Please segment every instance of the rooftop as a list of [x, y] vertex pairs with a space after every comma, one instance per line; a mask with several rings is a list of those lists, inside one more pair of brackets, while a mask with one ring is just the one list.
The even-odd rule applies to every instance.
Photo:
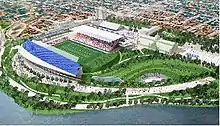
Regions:
[[101, 22], [100, 27], [106, 28], [112, 30], [118, 30], [120, 28], [120, 24], [112, 23], [113, 22], [102, 21], [102, 24]]
[[74, 28], [74, 32], [76, 29], [76, 32], [90, 36], [94, 38], [96, 38], [107, 42], [111, 42], [117, 40], [121, 38], [123, 38], [123, 36], [109, 32], [103, 30], [97, 29], [86, 25], [82, 25], [78, 27], [76, 27]]
[[[46, 48], [41, 46], [34, 42], [30, 40], [28, 40], [23, 44], [23, 48], [31, 54], [41, 60], [55, 67], [73, 75], [76, 75], [78, 72], [79, 67], [80, 69], [80, 65], [78, 63], [74, 62], [67, 58]], [[37, 62], [39, 61], [34, 61]]]

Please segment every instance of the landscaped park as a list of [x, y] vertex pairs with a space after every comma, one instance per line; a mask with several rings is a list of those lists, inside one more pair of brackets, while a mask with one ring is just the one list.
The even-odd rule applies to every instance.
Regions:
[[[218, 69], [220, 68], [212, 64], [198, 60], [192, 60], [177, 54], [173, 55], [162, 54], [157, 51], [145, 49], [139, 50], [120, 49], [109, 53], [105, 53], [83, 45], [71, 40], [66, 40], [54, 46], [79, 58], [77, 62], [82, 66], [83, 72], [82, 77], [78, 80], [77, 84], [84, 88], [105, 88], [104, 92], [85, 92], [76, 90], [77, 86], [73, 86], [76, 82], [75, 80], [67, 80], [64, 78], [52, 77], [45, 74], [38, 73], [33, 69], [27, 68], [25, 69], [35, 77], [29, 77], [26, 75], [19, 76], [13, 69], [13, 57], [17, 54], [17, 50], [14, 47], [23, 43], [24, 39], [19, 39], [5, 42], [5, 50], [2, 57], [2, 68], [3, 73], [0, 82], [0, 89], [13, 98], [15, 102], [30, 111], [39, 114], [63, 114], [77, 112], [84, 112], [89, 110], [106, 109], [123, 106], [127, 106], [126, 97], [129, 97], [129, 105], [142, 104], [151, 104], [155, 103], [160, 104], [189, 105], [187, 106], [214, 106], [218, 105], [218, 93], [219, 85], [218, 80], [219, 74]], [[144, 95], [130, 95], [126, 96], [126, 89], [131, 88], [138, 89], [140, 88], [151, 89], [155, 87], [160, 87], [176, 85], [199, 80], [207, 77], [211, 77], [216, 79], [210, 84], [198, 85], [194, 88], [163, 93], [155, 93]], [[115, 77], [120, 78], [124, 82], [108, 82], [92, 79], [93, 76], [102, 77]], [[155, 76], [160, 75], [164, 77], [160, 80], [146, 81], [146, 82], [142, 80], [143, 75], [150, 75]], [[43, 79], [49, 82], [72, 85], [72, 86], [60, 86], [42, 82]], [[25, 88], [25, 90], [18, 90], [18, 87], [11, 84], [12, 80]], [[142, 24], [136, 21], [136, 25], [140, 26], [149, 24]], [[110, 88], [115, 88], [120, 89], [117, 91], [111, 91]], [[35, 96], [30, 97], [29, 94], [34, 92]], [[162, 33], [166, 36], [168, 33]], [[122, 21], [128, 23], [130, 21]]]
[[[115, 87], [148, 87], [154, 82], [150, 82], [150, 84], [147, 84], [140, 81], [140, 77], [145, 74], [148, 73], [159, 73], [164, 75], [168, 78], [158, 83], [163, 83], [163, 85], [169, 85], [183, 83], [210, 76], [217, 76], [215, 73], [215, 69], [210, 67], [205, 67], [200, 65], [200, 61], [197, 60], [191, 61], [178, 55], [174, 56], [169, 56], [161, 54], [156, 53], [152, 54], [154, 52], [150, 51], [145, 54], [135, 53], [140, 55], [133, 56], [127, 60], [125, 58], [124, 62], [119, 63], [110, 68], [105, 70], [98, 74], [95, 75], [98, 76], [114, 76], [119, 77], [123, 80], [126, 82], [124, 83], [119, 84]], [[92, 79], [88, 79], [92, 76], [94, 76], [94, 74], [92, 75], [86, 75], [83, 77], [84, 81], [91, 85], [91, 83]], [[103, 82], [97, 82], [95, 83], [99, 83], [99, 86], [104, 85], [108, 85], [109, 88], [109, 84], [103, 84]], [[157, 83], [159, 82], [155, 82], [153, 83]], [[123, 57], [123, 52], [122, 55]]]

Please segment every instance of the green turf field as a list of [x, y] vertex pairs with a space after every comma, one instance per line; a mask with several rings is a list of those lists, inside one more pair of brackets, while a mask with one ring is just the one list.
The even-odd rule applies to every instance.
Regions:
[[89, 48], [80, 44], [74, 42], [69, 40], [65, 41], [56, 45], [55, 46], [55, 47], [65, 51], [75, 56], [79, 57], [79, 61], [77, 62], [81, 63], [85, 63], [97, 57], [98, 56], [105, 55], [105, 53], [95, 50], [91, 48]]
[[55, 47], [71, 54], [75, 56], [79, 57], [78, 63], [79, 63], [84, 67], [83, 71], [89, 72], [93, 72], [104, 69], [118, 62], [119, 60], [118, 56], [119, 57], [118, 53], [110, 53], [106, 54], [100, 51], [88, 47], [72, 41], [71, 40], [67, 40], [63, 42], [56, 45], [55, 46]]

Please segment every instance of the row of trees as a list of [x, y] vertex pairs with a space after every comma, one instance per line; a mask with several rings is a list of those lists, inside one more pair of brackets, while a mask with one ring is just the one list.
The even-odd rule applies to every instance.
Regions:
[[125, 93], [125, 89], [121, 90], [114, 92], [110, 92], [112, 91], [108, 90], [109, 91], [105, 90], [104, 93], [99, 92], [97, 93], [93, 92], [85, 95], [84, 93], [84, 95], [80, 94], [82, 95], [78, 94], [79, 95], [75, 94], [76, 95], [66, 92], [68, 93], [63, 93], [65, 94], [61, 95], [60, 99], [63, 101], [73, 102], [80, 103], [90, 101], [97, 101], [106, 100], [119, 97], [123, 97]]
[[193, 99], [184, 99], [182, 98], [177, 100], [170, 98], [172, 99], [162, 98], [161, 101], [162, 104], [168, 104], [170, 103], [175, 104], [190, 105], [211, 105], [215, 106], [218, 105], [219, 101], [218, 100], [214, 101], [208, 100], [207, 99], [205, 100], [197, 99], [199, 98]]
[[206, 99], [218, 99], [219, 97], [219, 82], [217, 81], [213, 81], [208, 85], [206, 84], [202, 86], [201, 85], [197, 85], [196, 87], [189, 89], [188, 87], [186, 90], [174, 91], [170, 93], [168, 93], [169, 98], [170, 97], [175, 96], [189, 96], [193, 98]]
[[103, 109], [105, 103], [105, 107], [108, 108], [113, 106], [117, 107], [126, 103], [126, 101], [124, 100], [115, 100], [117, 101], [113, 101], [104, 103], [92, 103], [88, 105], [87, 106], [88, 109]]
[[35, 75], [35, 77], [31, 77], [31, 80], [34, 82], [39, 82], [43, 80], [41, 79], [44, 79], [52, 81], [59, 82], [64, 83], [62, 82], [67, 83], [72, 83], [72, 80], [63, 78], [64, 77], [60, 77], [54, 76], [56, 77], [52, 76], [49, 76], [44, 73], [37, 72], [33, 70], [33, 69], [28, 67], [28, 66], [24, 64], [22, 65], [21, 63], [22, 67], [23, 67], [29, 72], [34, 75]]
[[31, 81], [30, 82], [28, 78], [27, 80], [24, 81], [29, 87], [35, 90], [42, 92], [48, 93], [48, 96], [60, 95], [59, 99], [62, 101], [75, 102], [79, 103], [87, 101], [105, 100], [118, 97], [122, 97], [124, 95], [126, 90], [125, 89], [121, 89], [121, 90], [115, 92], [111, 92], [111, 90], [105, 90], [102, 94], [102, 92], [95, 93], [95, 92], [90, 93], [86, 93], [74, 92], [75, 86], [67, 87], [62, 87], [54, 85], [50, 85], [38, 83], [35, 83]]
[[[156, 103], [165, 104], [171, 104], [169, 103], [176, 104], [191, 105], [218, 105], [219, 100], [202, 99], [198, 98], [190, 98], [186, 99], [182, 98], [176, 99], [172, 97], [168, 98], [161, 98], [153, 96], [150, 97], [149, 95], [149, 97], [140, 99], [140, 103], [143, 104], [147, 103], [148, 104]], [[134, 104], [137, 104], [138, 102], [137, 98], [135, 101], [134, 99]], [[132, 104], [132, 100], [131, 101], [130, 99], [129, 104]]]

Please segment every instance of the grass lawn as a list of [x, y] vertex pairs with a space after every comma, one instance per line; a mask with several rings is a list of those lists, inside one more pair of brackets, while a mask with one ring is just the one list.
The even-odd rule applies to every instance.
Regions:
[[67, 40], [63, 42], [56, 45], [54, 46], [57, 48], [67, 52], [75, 56], [79, 57], [78, 63], [81, 64], [82, 67], [84, 67], [83, 71], [86, 73], [93, 72], [106, 69], [107, 68], [113, 65], [119, 61], [120, 60], [119, 53], [110, 53], [106, 54], [97, 50], [87, 47], [78, 43], [74, 42], [70, 40]]
[[42, 110], [36, 109], [35, 111], [32, 107], [29, 107], [25, 109], [28, 110], [28, 111], [33, 113], [36, 114], [49, 115], [53, 115], [68, 114], [80, 112], [86, 112], [89, 110], [83, 110], [69, 109], [65, 110], [57, 109], [48, 110], [44, 109], [46, 110]]
[[142, 75], [146, 73], [159, 73], [163, 74], [168, 77], [174, 80], [174, 82], [178, 83], [178, 81], [181, 77], [182, 76], [193, 76], [203, 73], [211, 71], [210, 69], [204, 68], [198, 65], [191, 63], [187, 63], [180, 60], [167, 60], [156, 59], [152, 60], [144, 61], [133, 63], [131, 64], [119, 69], [115, 69], [111, 71], [107, 72], [101, 75], [110, 76], [114, 76], [112, 75], [119, 77], [124, 80], [133, 80], [137, 79]]

